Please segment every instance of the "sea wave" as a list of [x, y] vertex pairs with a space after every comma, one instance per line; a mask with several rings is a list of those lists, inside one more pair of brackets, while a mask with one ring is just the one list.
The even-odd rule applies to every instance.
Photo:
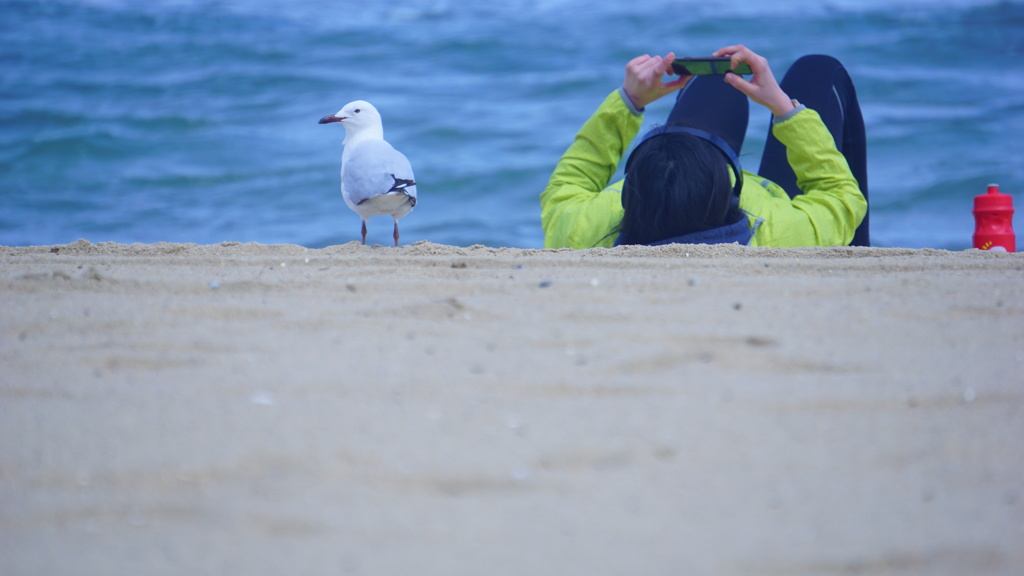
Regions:
[[[316, 122], [352, 99], [369, 99], [382, 111], [387, 138], [411, 158], [420, 186], [420, 205], [402, 225], [403, 237], [458, 245], [485, 244], [537, 247], [542, 243], [537, 200], [556, 161], [587, 116], [621, 80], [624, 62], [638, 53], [668, 50], [698, 54], [741, 40], [767, 56], [779, 73], [799, 54], [824, 51], [843, 59], [855, 80], [868, 127], [873, 237], [880, 245], [967, 247], [970, 235], [970, 199], [990, 181], [1001, 181], [1006, 192], [1024, 188], [1020, 133], [1024, 126], [1024, 80], [1014, 68], [1023, 49], [1024, 4], [1004, 1], [942, 0], [786, 0], [752, 6], [723, 1], [685, 2], [650, 0], [596, 7], [580, 0], [516, 0], [504, 3], [409, 0], [351, 8], [313, 0], [253, 0], [242, 2], [195, 0], [0, 0], [0, 65], [0, 185], [0, 244], [65, 243], [84, 237], [95, 241], [288, 242], [317, 246], [356, 238], [358, 219], [340, 201], [338, 171], [344, 130]], [[765, 110], [755, 107], [743, 159], [754, 165], [768, 124]], [[660, 122], [671, 103], [666, 100], [650, 105], [645, 123]], [[390, 232], [378, 224], [370, 240], [387, 244]]]

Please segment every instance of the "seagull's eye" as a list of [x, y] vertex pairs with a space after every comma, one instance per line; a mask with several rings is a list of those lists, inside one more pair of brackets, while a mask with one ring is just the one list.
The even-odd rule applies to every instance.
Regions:
[[356, 109], [354, 112], [356, 113], [360, 113], [361, 111], [360, 109]]

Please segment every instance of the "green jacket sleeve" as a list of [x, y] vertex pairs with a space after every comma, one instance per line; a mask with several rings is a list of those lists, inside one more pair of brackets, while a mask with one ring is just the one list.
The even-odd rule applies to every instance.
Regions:
[[639, 130], [642, 120], [641, 113], [630, 108], [618, 90], [608, 96], [590, 119], [584, 124], [572, 144], [560, 159], [546, 188], [540, 196], [542, 225], [545, 235], [545, 248], [589, 248], [597, 246], [611, 247], [622, 220], [621, 192], [619, 186], [608, 187], [627, 148]]
[[867, 203], [844, 157], [836, 148], [834, 140], [816, 112], [810, 109], [804, 109], [789, 118], [772, 126], [776, 138], [787, 148], [787, 159], [797, 177], [797, 185], [804, 193], [792, 199], [778, 185], [749, 174], [741, 196], [741, 207], [754, 217], [762, 220], [751, 242], [751, 246], [794, 247], [848, 245], [867, 212]]

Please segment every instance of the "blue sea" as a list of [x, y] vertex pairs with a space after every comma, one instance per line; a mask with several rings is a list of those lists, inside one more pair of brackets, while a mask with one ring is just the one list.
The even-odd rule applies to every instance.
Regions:
[[[224, 241], [297, 244], [313, 248], [359, 240], [359, 218], [345, 207], [338, 188], [343, 128], [316, 122], [356, 98], [373, 102], [383, 115], [386, 138], [409, 157], [416, 173], [420, 204], [401, 224], [403, 245], [423, 239], [448, 245], [542, 247], [538, 198], [557, 160], [594, 108], [621, 82], [625, 62], [642, 52], [705, 55], [727, 44], [744, 43], [768, 58], [778, 77], [802, 53], [828, 53], [844, 61], [856, 83], [867, 126], [872, 239], [879, 246], [968, 249], [973, 231], [972, 198], [993, 181], [1013, 196], [1019, 213], [1024, 207], [1024, 2], [996, 0], [778, 0], [768, 2], [635, 0], [627, 3], [572, 0], [329, 2], [317, 0], [0, 0], [0, 245], [36, 245], [87, 241], [218, 243]], [[742, 160], [756, 171], [770, 113], [755, 105]], [[371, 219], [368, 243], [392, 244], [390, 218]], [[662, 122], [671, 102], [668, 98], [649, 107], [646, 125]]]

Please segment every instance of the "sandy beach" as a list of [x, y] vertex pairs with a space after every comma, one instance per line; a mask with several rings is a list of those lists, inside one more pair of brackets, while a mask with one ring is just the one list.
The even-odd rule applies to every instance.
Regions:
[[120, 574], [611, 575], [1022, 574], [1024, 556], [1024, 255], [870, 248], [752, 249], [735, 246], [680, 246], [551, 251], [447, 246], [422, 242], [396, 248], [348, 244], [315, 250], [292, 245], [93, 244], [83, 240], [69, 245], [0, 248], [0, 574]]

